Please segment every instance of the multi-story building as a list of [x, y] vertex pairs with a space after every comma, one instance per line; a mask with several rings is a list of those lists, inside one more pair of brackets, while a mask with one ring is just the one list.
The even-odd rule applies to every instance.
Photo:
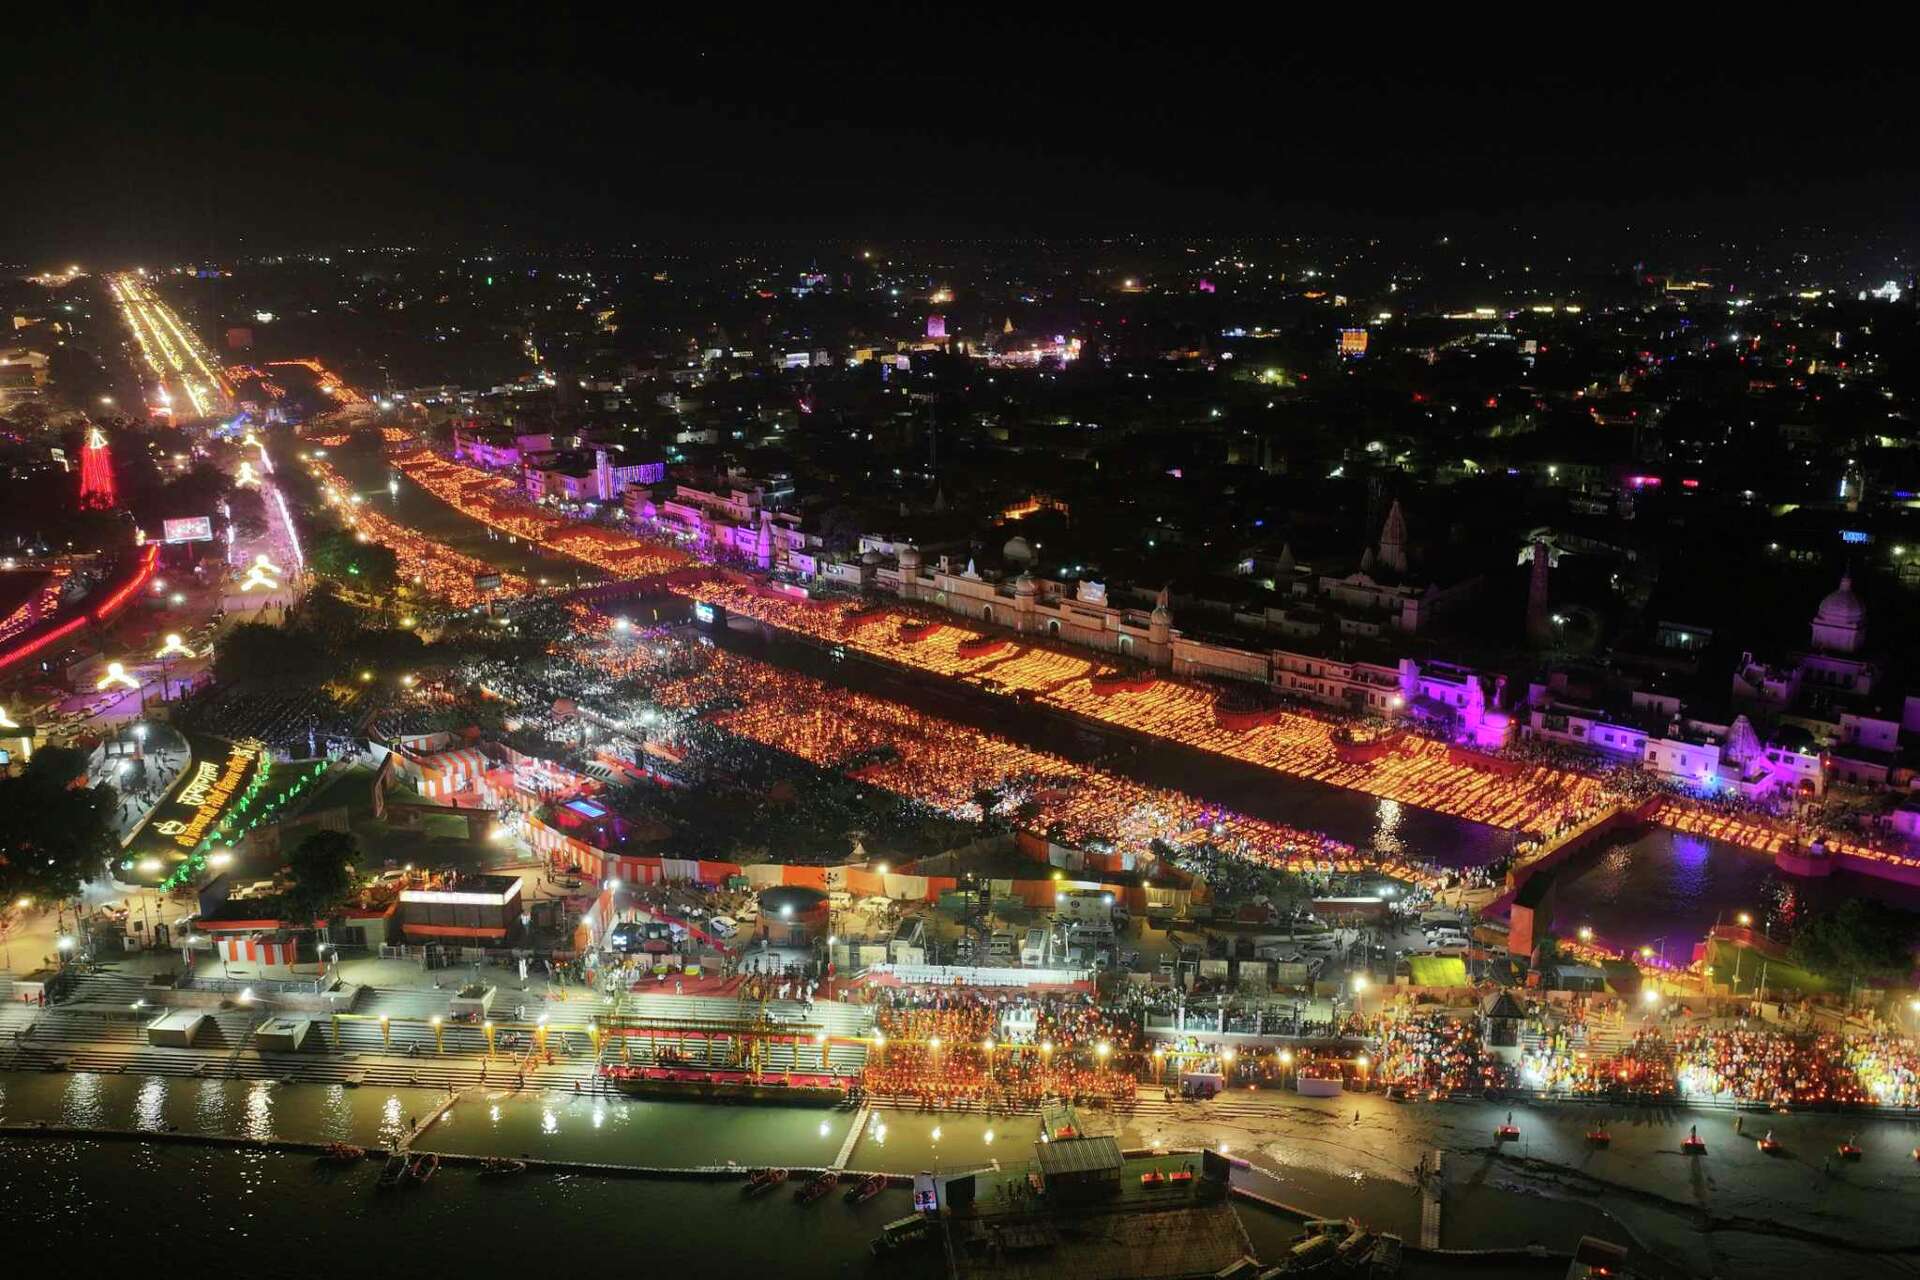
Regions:
[[808, 575], [818, 572], [821, 538], [803, 530], [800, 516], [783, 509], [794, 497], [790, 479], [757, 480], [737, 471], [724, 476], [725, 483], [708, 488], [686, 483], [676, 484], [671, 490], [634, 488], [624, 499], [630, 522], [667, 534], [704, 556], [747, 563], [762, 570], [784, 570]]

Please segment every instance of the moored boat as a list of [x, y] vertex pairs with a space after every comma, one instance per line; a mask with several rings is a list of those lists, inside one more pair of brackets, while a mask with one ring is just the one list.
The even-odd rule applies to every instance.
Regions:
[[797, 1190], [795, 1198], [798, 1203], [809, 1204], [828, 1194], [838, 1185], [839, 1175], [830, 1169], [816, 1174]]
[[399, 1185], [406, 1175], [408, 1162], [407, 1156], [403, 1153], [396, 1152], [389, 1155], [380, 1175], [377, 1185], [383, 1189], [389, 1189]]
[[525, 1172], [529, 1166], [525, 1161], [496, 1157], [491, 1157], [480, 1161], [480, 1172], [482, 1176], [492, 1177], [516, 1175]]
[[874, 1173], [859, 1181], [845, 1193], [844, 1200], [850, 1204], [859, 1204], [871, 1199], [885, 1189], [888, 1180], [885, 1174]]
[[786, 1168], [763, 1168], [752, 1171], [747, 1182], [742, 1188], [743, 1195], [750, 1196], [756, 1195], [768, 1190], [786, 1181], [790, 1175]]
[[324, 1163], [333, 1164], [347, 1164], [357, 1162], [366, 1158], [367, 1152], [364, 1148], [343, 1143], [336, 1142], [329, 1144], [318, 1158]]
[[408, 1160], [407, 1169], [408, 1175], [414, 1185], [423, 1184], [432, 1178], [437, 1171], [440, 1161], [439, 1155], [432, 1153], [416, 1153]]
[[922, 1243], [932, 1239], [932, 1224], [928, 1219], [916, 1214], [894, 1220], [884, 1225], [881, 1234], [870, 1243], [870, 1250], [876, 1256]]

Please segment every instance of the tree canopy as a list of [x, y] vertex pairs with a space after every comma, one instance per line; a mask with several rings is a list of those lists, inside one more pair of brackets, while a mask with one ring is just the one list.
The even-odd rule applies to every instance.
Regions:
[[1822, 976], [1850, 981], [1881, 976], [1903, 975], [1912, 969], [1914, 946], [1920, 939], [1920, 917], [1873, 899], [1852, 897], [1831, 908], [1809, 915], [1796, 931], [1791, 944], [1791, 957], [1797, 965]]
[[215, 675], [223, 684], [253, 684], [310, 685], [324, 678], [329, 663], [321, 647], [308, 633], [262, 623], [242, 623], [231, 629], [218, 643], [214, 660]]
[[349, 833], [323, 830], [311, 833], [292, 850], [287, 865], [289, 884], [282, 897], [289, 925], [304, 926], [313, 921], [329, 918], [343, 906], [354, 889], [362, 854], [356, 838]]
[[364, 591], [383, 592], [391, 589], [397, 580], [397, 558], [390, 549], [377, 543], [362, 542], [344, 529], [334, 528], [321, 533], [311, 540], [307, 548], [309, 566], [320, 576], [336, 580]]
[[75, 897], [84, 883], [101, 874], [119, 847], [114, 820], [118, 796], [111, 785], [85, 786], [85, 758], [78, 751], [48, 747], [37, 754], [20, 776], [0, 778], [0, 899], [27, 897], [47, 901]]

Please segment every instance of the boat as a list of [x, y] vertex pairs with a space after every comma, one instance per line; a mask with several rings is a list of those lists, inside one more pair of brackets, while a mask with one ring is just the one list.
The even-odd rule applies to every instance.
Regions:
[[349, 1164], [365, 1159], [368, 1153], [364, 1148], [343, 1143], [335, 1142], [328, 1145], [318, 1158], [322, 1163], [333, 1164]]
[[825, 1196], [837, 1186], [839, 1181], [838, 1173], [827, 1169], [815, 1175], [811, 1178], [796, 1191], [795, 1199], [798, 1203], [809, 1204]]
[[1329, 1236], [1336, 1240], [1343, 1239], [1358, 1228], [1357, 1222], [1349, 1218], [1335, 1218], [1331, 1219], [1309, 1219], [1303, 1222], [1302, 1229], [1295, 1237], [1296, 1242], [1303, 1242], [1323, 1236]]
[[525, 1172], [529, 1166], [526, 1161], [495, 1157], [489, 1157], [480, 1162], [480, 1172], [482, 1176], [506, 1176], [515, 1175]]
[[379, 1177], [377, 1185], [382, 1189], [388, 1189], [398, 1186], [406, 1175], [408, 1160], [404, 1153], [394, 1152], [388, 1156]]
[[1167, 1176], [1158, 1169], [1155, 1169], [1140, 1175], [1140, 1182], [1143, 1188], [1152, 1189], [1157, 1189], [1167, 1184]]
[[876, 1256], [922, 1243], [930, 1239], [932, 1234], [931, 1224], [925, 1217], [915, 1214], [895, 1220], [884, 1225], [881, 1234], [870, 1243], [870, 1251]]
[[440, 1160], [439, 1155], [432, 1153], [419, 1153], [410, 1157], [407, 1166], [407, 1173], [414, 1185], [423, 1184], [432, 1178], [439, 1166]]
[[1689, 1136], [1681, 1142], [1683, 1153], [1689, 1155], [1705, 1155], [1706, 1145], [1697, 1133], [1697, 1126], [1690, 1126]]
[[1586, 1140], [1591, 1146], [1602, 1147], [1610, 1146], [1611, 1138], [1610, 1132], [1603, 1127], [1596, 1127], [1586, 1132]]
[[1506, 1117], [1506, 1122], [1496, 1128], [1495, 1135], [1496, 1143], [1502, 1143], [1517, 1140], [1519, 1136], [1519, 1130], [1513, 1123], [1513, 1117], [1510, 1111]]
[[1370, 1227], [1356, 1226], [1337, 1247], [1334, 1254], [1336, 1262], [1344, 1266], [1351, 1266], [1360, 1262], [1371, 1254], [1377, 1237]]
[[1776, 1156], [1784, 1154], [1784, 1146], [1774, 1138], [1773, 1133], [1770, 1129], [1765, 1136], [1759, 1140], [1757, 1145], [1760, 1152], [1770, 1156]]
[[887, 1175], [880, 1173], [874, 1173], [859, 1181], [845, 1193], [844, 1200], [850, 1204], [861, 1204], [871, 1199], [885, 1189], [888, 1183]]
[[1838, 1146], [1837, 1153], [1841, 1159], [1849, 1161], [1856, 1161], [1862, 1158], [1862, 1150], [1855, 1144], [1854, 1137], [1850, 1135], [1849, 1139]]
[[1400, 1236], [1384, 1232], [1379, 1234], [1367, 1261], [1367, 1275], [1374, 1280], [1387, 1280], [1399, 1273], [1404, 1242]]
[[747, 1182], [742, 1189], [743, 1195], [750, 1196], [756, 1195], [768, 1190], [786, 1181], [790, 1175], [786, 1168], [763, 1168], [754, 1170], [750, 1174]]
[[606, 1066], [599, 1069], [601, 1079], [623, 1094], [642, 1098], [718, 1102], [761, 1102], [788, 1105], [841, 1105], [848, 1096], [847, 1078], [815, 1073], [756, 1074], [748, 1071], [678, 1067]]

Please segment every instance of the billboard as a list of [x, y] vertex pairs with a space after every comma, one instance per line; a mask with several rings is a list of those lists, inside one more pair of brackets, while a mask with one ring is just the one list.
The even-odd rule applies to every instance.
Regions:
[[497, 591], [501, 588], [503, 580], [500, 573], [480, 573], [473, 576], [473, 585], [475, 590], [483, 593]]
[[176, 543], [213, 540], [213, 532], [210, 517], [200, 517], [167, 519], [163, 521], [163, 543]]

